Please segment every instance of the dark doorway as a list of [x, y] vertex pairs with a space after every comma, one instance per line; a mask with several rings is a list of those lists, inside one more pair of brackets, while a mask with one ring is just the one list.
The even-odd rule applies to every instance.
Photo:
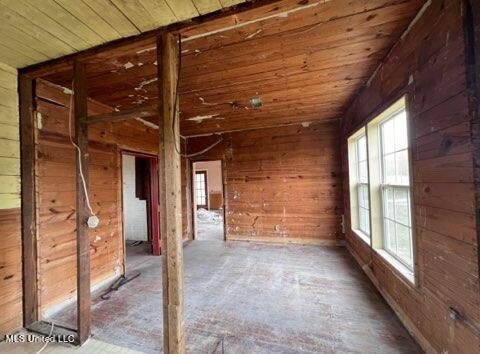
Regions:
[[159, 227], [158, 208], [158, 167], [157, 156], [127, 151], [122, 151], [122, 182], [123, 232], [125, 244], [125, 251], [126, 257], [144, 254], [160, 255]]

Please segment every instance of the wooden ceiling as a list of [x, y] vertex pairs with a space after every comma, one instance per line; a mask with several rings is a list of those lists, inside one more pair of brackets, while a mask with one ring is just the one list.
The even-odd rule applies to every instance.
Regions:
[[[182, 29], [182, 59], [180, 89], [180, 106], [181, 134], [188, 136], [252, 128], [267, 127], [340, 118], [348, 104], [372, 75], [381, 61], [407, 28], [425, 2], [424, 0], [336, 0], [330, 1], [284, 0], [228, 17]], [[158, 95], [156, 80], [156, 51], [154, 38], [146, 38], [98, 55], [87, 66], [90, 97], [120, 110], [155, 104]], [[63, 71], [44, 77], [51, 82], [70, 87], [71, 72]], [[259, 96], [264, 106], [253, 109], [249, 100]]]
[[176, 22], [183, 21], [241, 3], [247, 0], [0, 0], [0, 61], [13, 67], [20, 68], [36, 63], [59, 57], [118, 39], [135, 35]]

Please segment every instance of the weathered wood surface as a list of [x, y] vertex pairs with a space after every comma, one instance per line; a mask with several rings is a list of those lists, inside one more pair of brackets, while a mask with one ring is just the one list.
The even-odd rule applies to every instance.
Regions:
[[[416, 14], [424, 0], [373, 0], [366, 2], [354, 2], [347, 0], [338, 0], [323, 3], [317, 2], [280, 1], [276, 6], [258, 8], [257, 14], [239, 15], [226, 22], [224, 26], [254, 18], [273, 15], [282, 10], [303, 9], [281, 17], [274, 17], [188, 41], [200, 32], [218, 29], [218, 23], [204, 24], [184, 33], [185, 39], [182, 52], [181, 95], [181, 134], [187, 136], [205, 133], [275, 126], [281, 124], [325, 120], [339, 117], [348, 103], [356, 94]], [[88, 65], [91, 98], [122, 110], [151, 104], [159, 97], [156, 81], [157, 61], [154, 41], [144, 40], [101, 55]], [[67, 71], [48, 76], [47, 80], [65, 85], [71, 76]], [[261, 109], [251, 109], [249, 99], [260, 95], [264, 104]]]
[[[226, 239], [236, 239], [279, 242], [295, 242], [309, 244], [341, 244], [341, 230], [342, 198], [338, 122], [312, 124], [306, 127], [300, 125], [245, 131], [224, 135], [224, 141], [198, 159], [224, 159], [224, 172], [226, 216]], [[199, 151], [218, 139], [217, 136], [188, 139], [189, 153]]]
[[22, 296], [23, 292], [22, 287], [22, 251], [21, 228], [21, 213], [19, 208], [12, 209], [0, 209], [0, 233], [2, 237], [2, 241], [0, 244], [0, 310], [1, 314], [0, 321], [0, 335], [9, 334], [22, 327]]
[[227, 1], [209, 0], [188, 0], [180, 1], [166, 0], [137, 2], [117, 0], [108, 1], [88, 0], [77, 2], [66, 0], [40, 2], [36, 1], [21, 1], [5, 0], [0, 5], [0, 13], [2, 36], [0, 40], [0, 61], [6, 63], [15, 68], [19, 68], [94, 47], [117, 40], [128, 42], [126, 37], [139, 35], [169, 25], [228, 8], [229, 6], [244, 2], [244, 0]]
[[35, 143], [34, 90], [34, 81], [22, 75], [19, 79], [19, 91], [21, 96], [19, 109], [21, 122], [21, 172], [23, 185], [21, 190], [22, 206], [22, 250], [23, 282], [23, 321], [24, 325], [29, 325], [37, 321], [38, 317], [37, 276], [37, 255], [36, 204], [36, 193], [35, 178], [36, 164]]
[[[22, 252], [21, 225], [20, 173], [21, 169], [20, 160], [21, 153], [19, 139], [19, 101], [17, 93], [18, 88], [17, 81], [18, 77], [16, 70], [0, 62], [0, 315], [0, 338], [22, 327]], [[30, 82], [23, 81], [21, 91], [30, 91], [30, 99], [27, 95], [26, 100], [32, 99]], [[22, 116], [30, 118], [29, 112], [24, 110], [29, 103], [25, 101], [22, 107]], [[30, 234], [29, 245], [35, 242], [34, 229]], [[26, 317], [34, 318], [34, 309], [29, 305], [30, 310]], [[27, 175], [34, 179], [33, 173], [29, 169]], [[30, 221], [25, 219], [26, 228], [31, 226]], [[30, 133], [26, 138], [30, 138], [30, 145], [33, 141], [33, 137]], [[33, 266], [35, 264], [25, 261], [24, 265]], [[30, 216], [33, 211], [30, 207], [27, 211]], [[32, 121], [26, 121], [27, 125]], [[32, 152], [28, 148], [28, 153]]]
[[76, 254], [77, 294], [77, 333], [80, 345], [82, 344], [89, 338], [91, 330], [91, 304], [90, 281], [91, 266], [90, 261], [90, 242], [88, 234], [89, 230], [87, 223], [91, 211], [88, 209], [89, 187], [89, 174], [88, 129], [86, 121], [88, 116], [87, 99], [87, 93], [85, 65], [76, 61], [74, 64], [74, 82], [73, 105], [74, 109], [71, 118], [71, 126], [75, 126], [75, 136], [74, 141], [79, 152], [75, 154], [76, 204], [76, 245], [77, 250]]
[[406, 281], [381, 257], [351, 232], [349, 223], [348, 164], [344, 158], [344, 198], [347, 227], [346, 239], [349, 247], [357, 256], [362, 265], [368, 265], [375, 282], [421, 345], [428, 351], [441, 352], [477, 352], [480, 345], [479, 323], [480, 319], [480, 298], [477, 231], [475, 217], [475, 209], [473, 149], [468, 101], [470, 94], [466, 85], [464, 14], [461, 1], [440, 1], [433, 1], [406, 36], [397, 44], [371, 82], [370, 87], [365, 87], [349, 108], [345, 117], [342, 140], [342, 156], [346, 156], [346, 140], [351, 133], [378, 113], [403, 93], [408, 93], [408, 106], [411, 128], [413, 191], [415, 234], [418, 256], [418, 287], [413, 286]]
[[[76, 196], [75, 151], [68, 138], [68, 110], [70, 95], [61, 88], [40, 80], [36, 86], [37, 120], [41, 124], [37, 128], [38, 140], [36, 148], [38, 159], [37, 180], [38, 184], [37, 205], [38, 250], [39, 262], [38, 276], [39, 282], [39, 310], [40, 314], [74, 295], [76, 290], [75, 200]], [[99, 228], [88, 231], [89, 237], [91, 264], [91, 281], [92, 285], [122, 272], [123, 268], [122, 216], [121, 199], [121, 165], [120, 150], [124, 149], [155, 154], [158, 150], [158, 131], [133, 120], [115, 123], [102, 123], [89, 127], [89, 164], [90, 198], [93, 209], [100, 220]], [[88, 101], [88, 112], [90, 116], [110, 112], [111, 108], [93, 101]], [[57, 282], [61, 273], [62, 282]]]
[[[181, 146], [178, 119], [179, 114], [178, 101], [175, 97], [176, 93], [177, 71], [177, 65], [178, 61], [176, 37], [170, 34], [161, 36], [157, 41], [159, 88], [163, 94], [158, 102], [160, 134], [159, 142], [160, 178], [160, 204], [161, 236], [163, 260], [163, 300], [164, 322], [164, 353], [185, 353], [185, 348], [183, 286], [183, 250], [182, 229], [181, 160], [180, 154]], [[177, 124], [172, 123], [175, 119]]]

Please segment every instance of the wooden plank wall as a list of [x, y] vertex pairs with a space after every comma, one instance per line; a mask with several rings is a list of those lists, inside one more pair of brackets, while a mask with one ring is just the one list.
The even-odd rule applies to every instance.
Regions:
[[416, 287], [406, 281], [387, 263], [365, 243], [353, 234], [349, 225], [348, 162], [343, 160], [344, 201], [347, 226], [346, 240], [349, 248], [383, 294], [425, 350], [432, 352], [467, 353], [479, 352], [480, 297], [477, 236], [476, 235], [473, 162], [470, 119], [468, 108], [469, 93], [466, 88], [465, 45], [464, 38], [462, 1], [434, 0], [404, 38], [398, 42], [368, 87], [363, 90], [348, 109], [342, 131], [342, 156], [347, 157], [347, 137], [405, 91], [408, 95], [412, 150], [414, 219], [418, 258], [418, 283]]
[[[75, 190], [75, 151], [68, 139], [68, 110], [70, 94], [59, 88], [40, 80], [37, 84], [37, 153], [38, 157], [37, 176], [38, 195], [37, 199], [38, 217], [38, 258], [39, 300], [40, 314], [76, 294]], [[122, 206], [121, 195], [121, 159], [120, 150], [125, 149], [148, 153], [156, 154], [158, 147], [158, 131], [148, 127], [135, 120], [116, 123], [102, 123], [89, 128], [89, 137], [90, 163], [89, 170], [91, 203], [94, 211], [101, 220], [98, 228], [90, 231], [91, 253], [91, 285], [123, 272]], [[100, 114], [113, 110], [109, 107], [90, 100], [89, 105], [89, 114]]]
[[17, 70], [0, 62], [0, 315], [0, 340], [6, 334], [10, 333], [22, 326], [22, 271], [21, 228], [20, 195], [20, 159], [19, 126], [17, 85]]
[[[223, 134], [224, 141], [207, 153], [195, 158], [202, 159], [223, 159], [226, 211], [226, 229], [227, 239], [233, 239], [269, 242], [290, 242], [310, 244], [338, 244], [342, 243], [341, 226], [342, 202], [339, 127], [337, 122], [312, 124], [308, 126], [296, 125], [267, 129], [262, 129]], [[188, 153], [199, 151], [219, 138], [215, 136], [188, 139]]]

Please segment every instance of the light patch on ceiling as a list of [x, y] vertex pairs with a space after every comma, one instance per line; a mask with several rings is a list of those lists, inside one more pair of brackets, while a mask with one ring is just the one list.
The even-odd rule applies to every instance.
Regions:
[[137, 91], [142, 90], [147, 91], [144, 89], [144, 85], [145, 86], [157, 81], [159, 79], [156, 77], [153, 78], [148, 80], [144, 79], [139, 85], [140, 86], [135, 87], [136, 92]]
[[224, 119], [219, 117], [219, 114], [210, 114], [208, 115], [201, 115], [189, 118], [187, 118], [187, 120], [192, 121], [199, 123], [201, 123], [205, 120], [216, 118], [214, 119]]
[[144, 119], [138, 117], [134, 119], [140, 122], [146, 126], [156, 130], [160, 129], [159, 128], [159, 126]]
[[36, 112], [37, 123], [37, 127], [40, 131], [43, 127], [42, 114], [40, 112]]
[[303, 122], [301, 123], [302, 127], [307, 128], [309, 127], [311, 123], [309, 122]]
[[254, 37], [263, 31], [261, 30], [263, 29], [258, 29], [257, 31], [247, 36], [246, 39], [250, 39]]
[[132, 62], [128, 62], [124, 64], [123, 67], [128, 70], [129, 69], [135, 66], [133, 65], [135, 64], [130, 63]]
[[151, 47], [147, 48], [137, 51], [137, 52], [135, 53], [140, 54], [156, 50], [156, 46]]

